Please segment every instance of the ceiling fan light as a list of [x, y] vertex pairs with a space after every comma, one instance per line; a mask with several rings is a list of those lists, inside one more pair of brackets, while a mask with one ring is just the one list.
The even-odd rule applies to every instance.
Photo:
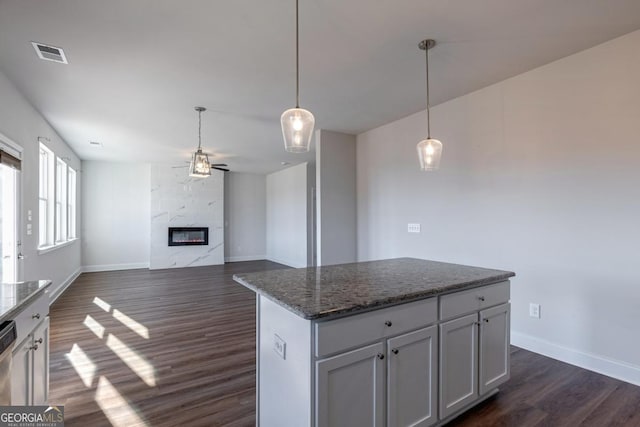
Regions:
[[300, 108], [292, 108], [284, 112], [281, 117], [281, 122], [282, 130], [285, 146], [287, 152], [297, 153], [308, 152], [310, 148], [310, 144], [315, 122], [313, 114], [307, 110]]
[[419, 142], [417, 145], [417, 149], [421, 171], [433, 171], [439, 168], [443, 144], [438, 140], [429, 138]]
[[211, 175], [211, 165], [208, 158], [208, 155], [204, 153], [199, 149], [193, 155], [192, 159], [190, 163], [189, 172], [189, 176], [194, 177], [205, 178]]

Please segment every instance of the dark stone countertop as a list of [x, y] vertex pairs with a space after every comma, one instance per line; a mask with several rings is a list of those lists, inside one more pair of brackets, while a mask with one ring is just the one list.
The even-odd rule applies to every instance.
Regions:
[[0, 283], [0, 322], [7, 320], [12, 320], [14, 316], [37, 298], [51, 284], [51, 280], [40, 280], [38, 281], [29, 281], [14, 283]]
[[512, 272], [409, 258], [394, 259], [308, 268], [275, 270], [253, 273], [233, 275], [234, 280], [257, 293], [266, 297], [304, 318], [328, 320], [332, 318], [422, 299], [441, 294], [472, 288], [505, 280], [516, 275]]

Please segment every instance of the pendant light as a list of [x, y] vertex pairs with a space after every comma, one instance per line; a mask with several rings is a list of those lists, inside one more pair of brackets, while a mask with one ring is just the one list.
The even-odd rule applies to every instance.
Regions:
[[430, 129], [430, 114], [429, 91], [429, 53], [428, 51], [436, 45], [435, 40], [429, 39], [419, 42], [419, 48], [425, 51], [426, 57], [426, 87], [427, 109], [427, 138], [421, 141], [417, 144], [417, 148], [420, 165], [422, 171], [433, 171], [438, 170], [442, 152], [442, 144], [439, 140], [431, 138]]
[[308, 152], [310, 148], [310, 142], [314, 127], [315, 121], [313, 114], [307, 110], [300, 108], [299, 103], [299, 25], [298, 0], [296, 0], [295, 14], [296, 18], [296, 107], [285, 111], [281, 117], [281, 122], [282, 130], [286, 151], [296, 153]]
[[205, 107], [195, 107], [195, 109], [198, 113], [198, 149], [193, 155], [190, 165], [189, 170], [189, 176], [194, 177], [205, 178], [211, 175], [211, 166], [207, 154], [202, 152], [201, 143], [201, 115], [203, 111], [207, 111]]

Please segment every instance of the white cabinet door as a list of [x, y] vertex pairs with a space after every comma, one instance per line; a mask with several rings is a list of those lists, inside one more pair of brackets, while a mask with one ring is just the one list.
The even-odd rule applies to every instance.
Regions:
[[480, 365], [479, 372], [480, 387], [479, 391], [481, 395], [492, 390], [508, 380], [510, 376], [510, 304], [504, 304], [480, 312], [480, 355], [479, 361]]
[[44, 321], [37, 326], [33, 333], [34, 346], [33, 355], [33, 405], [43, 405], [47, 404], [48, 398], [49, 370], [49, 317], [47, 316]]
[[383, 342], [372, 345], [316, 362], [316, 418], [318, 427], [352, 427], [356, 426], [369, 427], [382, 427], [384, 422], [383, 414], [384, 396], [384, 381], [385, 361]]
[[478, 396], [478, 330], [478, 314], [475, 313], [440, 324], [440, 418], [444, 419], [475, 400]]
[[31, 405], [31, 393], [32, 395], [31, 384], [32, 352], [31, 348], [32, 344], [32, 336], [28, 335], [22, 342], [15, 346], [12, 355], [11, 380], [11, 405]]
[[388, 340], [388, 349], [387, 414], [389, 427], [425, 427], [433, 425], [437, 420], [437, 325], [399, 336]]

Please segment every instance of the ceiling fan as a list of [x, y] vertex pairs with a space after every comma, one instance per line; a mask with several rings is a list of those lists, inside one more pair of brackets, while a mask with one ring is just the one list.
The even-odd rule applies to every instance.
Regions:
[[211, 164], [211, 169], [213, 169], [220, 170], [225, 172], [229, 172], [229, 169], [225, 168], [226, 166], [227, 168], [227, 164], [222, 164], [222, 163], [220, 164]]
[[[229, 172], [231, 171], [227, 168], [228, 165], [223, 163], [219, 163], [217, 164], [210, 164], [211, 169], [222, 170], [220, 171]], [[189, 166], [187, 165], [183, 166], [174, 166], [174, 168], [186, 168]], [[184, 162], [187, 163], [191, 163], [188, 161]]]

